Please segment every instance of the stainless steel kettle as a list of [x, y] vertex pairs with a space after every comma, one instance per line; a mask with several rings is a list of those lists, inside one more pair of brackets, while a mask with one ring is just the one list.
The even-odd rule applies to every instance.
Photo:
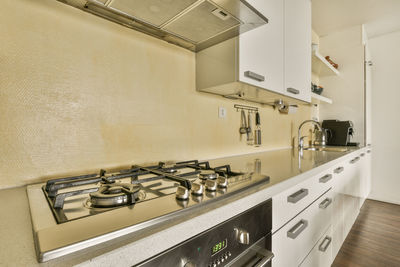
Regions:
[[314, 141], [314, 145], [319, 146], [323, 146], [327, 145], [328, 139], [330, 138], [331, 134], [329, 129], [326, 129], [322, 128], [322, 130], [318, 130], [317, 127], [314, 131], [315, 137]]

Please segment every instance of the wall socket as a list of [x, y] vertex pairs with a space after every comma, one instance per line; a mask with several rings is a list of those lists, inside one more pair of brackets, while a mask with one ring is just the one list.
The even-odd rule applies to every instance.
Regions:
[[226, 117], [226, 112], [227, 114], [226, 109], [225, 107], [219, 107], [218, 113], [218, 117], [222, 119], [225, 119]]

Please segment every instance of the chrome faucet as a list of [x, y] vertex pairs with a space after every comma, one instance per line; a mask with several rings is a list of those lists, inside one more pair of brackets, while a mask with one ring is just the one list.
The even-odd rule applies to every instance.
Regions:
[[304, 147], [304, 138], [308, 136], [304, 136], [300, 137], [301, 133], [301, 130], [302, 126], [309, 122], [314, 124], [318, 129], [318, 130], [322, 131], [322, 128], [319, 122], [314, 120], [307, 120], [303, 122], [302, 122], [299, 127], [298, 130], [298, 146], [301, 151]]

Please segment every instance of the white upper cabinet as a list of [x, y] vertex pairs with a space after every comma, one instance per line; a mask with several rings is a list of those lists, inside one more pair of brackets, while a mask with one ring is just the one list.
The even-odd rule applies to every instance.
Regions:
[[302, 104], [306, 102], [311, 102], [311, 4], [310, 0], [248, 0], [249, 4], [268, 19], [268, 23], [238, 36], [203, 50], [196, 53], [196, 84], [197, 90], [262, 103], [269, 103], [281, 99], [291, 104]]
[[285, 0], [284, 14], [285, 14], [284, 32], [285, 54], [284, 58], [285, 72], [284, 78], [285, 82], [284, 89], [284, 93], [289, 96], [308, 102], [311, 101], [311, 23], [311, 0]]
[[[281, 0], [248, 0], [249, 4], [251, 5], [268, 18], [269, 23], [239, 36], [239, 80], [249, 84], [283, 94], [284, 83], [284, 79], [283, 75], [284, 71], [284, 16], [284, 2]], [[258, 74], [254, 76], [247, 72]]]

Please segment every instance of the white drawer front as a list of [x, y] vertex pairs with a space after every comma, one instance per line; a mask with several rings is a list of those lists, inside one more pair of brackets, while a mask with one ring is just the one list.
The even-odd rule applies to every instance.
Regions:
[[307, 257], [301, 264], [300, 266], [303, 267], [330, 267], [333, 260], [332, 251], [333, 236], [332, 238], [332, 229], [330, 226], [328, 229], [322, 236], [318, 241], [314, 247], [311, 252]]
[[332, 207], [332, 195], [331, 191], [328, 191], [305, 210], [294, 218], [287, 224], [278, 231], [273, 234], [272, 239], [272, 251], [275, 255], [273, 262], [273, 266], [276, 267], [298, 266], [311, 250], [321, 236], [330, 225], [331, 221]]
[[330, 188], [331, 188], [334, 179], [334, 175], [330, 172], [326, 171], [303, 182], [273, 197], [273, 215], [272, 232], [276, 231], [312, 203], [316, 199]]

